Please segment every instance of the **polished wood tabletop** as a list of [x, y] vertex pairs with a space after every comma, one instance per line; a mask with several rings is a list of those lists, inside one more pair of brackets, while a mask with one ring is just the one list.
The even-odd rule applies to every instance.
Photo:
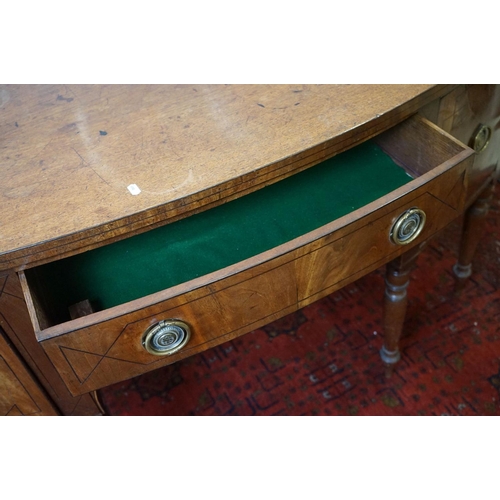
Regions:
[[0, 168], [2, 179], [0, 190], [0, 271], [25, 268], [97, 247], [211, 207], [247, 193], [307, 168], [391, 127], [450, 89], [444, 85], [84, 85], [1, 85], [0, 90]]

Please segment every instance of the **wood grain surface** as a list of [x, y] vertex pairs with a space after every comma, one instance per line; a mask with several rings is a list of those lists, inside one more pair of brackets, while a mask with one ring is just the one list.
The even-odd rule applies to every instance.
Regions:
[[389, 128], [449, 91], [453, 86], [410, 85], [146, 85], [1, 85], [0, 90], [0, 170], [3, 180], [0, 190], [0, 271], [24, 268], [87, 250], [219, 204], [309, 167]]
[[0, 416], [56, 416], [57, 412], [50, 401], [7, 340], [1, 328], [0, 329]]

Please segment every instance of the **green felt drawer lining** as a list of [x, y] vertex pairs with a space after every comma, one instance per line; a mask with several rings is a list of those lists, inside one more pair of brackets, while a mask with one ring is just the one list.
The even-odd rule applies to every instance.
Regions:
[[268, 250], [318, 228], [371, 202], [412, 180], [400, 167], [376, 145], [369, 141], [320, 164], [248, 195], [193, 216], [107, 246], [26, 271], [30, 284], [35, 281], [41, 289], [43, 299], [50, 307], [54, 323], [69, 320], [68, 306], [88, 298], [97, 310], [109, 308], [173, 286], [228, 266]]

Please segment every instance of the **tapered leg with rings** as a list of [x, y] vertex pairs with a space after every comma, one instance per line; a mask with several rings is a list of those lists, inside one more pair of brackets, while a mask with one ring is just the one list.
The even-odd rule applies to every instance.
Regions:
[[382, 360], [386, 366], [386, 376], [391, 377], [394, 365], [400, 360], [399, 341], [401, 336], [407, 307], [407, 290], [409, 283], [409, 275], [414, 266], [416, 259], [420, 253], [425, 243], [422, 243], [387, 264], [386, 273], [386, 282], [383, 324], [384, 322], [384, 343], [380, 353]]
[[483, 231], [486, 218], [488, 212], [494, 189], [494, 184], [492, 181], [488, 186], [468, 209], [464, 214], [464, 218], [461, 241], [458, 260], [453, 269], [456, 279], [455, 292], [459, 293], [463, 290], [472, 272], [472, 262], [478, 243]]

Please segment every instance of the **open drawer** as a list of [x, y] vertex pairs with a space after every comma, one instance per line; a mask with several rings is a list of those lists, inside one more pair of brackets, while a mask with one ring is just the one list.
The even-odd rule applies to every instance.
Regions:
[[[24, 271], [19, 274], [37, 338], [74, 395], [82, 394], [174, 362], [239, 336], [296, 310], [346, 285], [424, 241], [457, 217], [464, 210], [466, 171], [473, 163], [473, 151], [417, 115], [372, 140], [291, 177], [246, 196], [194, 216], [101, 248]], [[97, 311], [71, 320], [69, 308], [87, 298]]]

